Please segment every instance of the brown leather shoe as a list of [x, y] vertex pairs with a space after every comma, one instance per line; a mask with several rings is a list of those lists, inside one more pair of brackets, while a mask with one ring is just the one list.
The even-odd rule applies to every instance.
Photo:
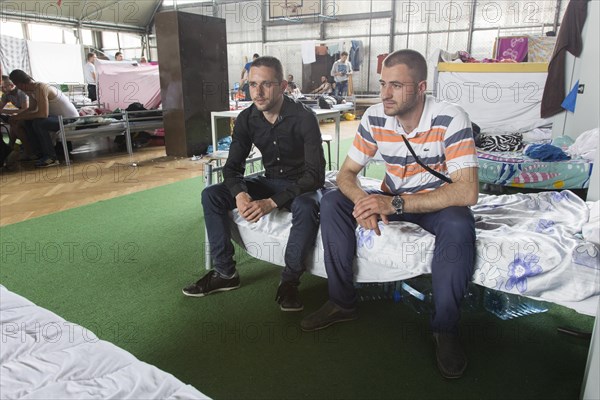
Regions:
[[443, 377], [450, 379], [460, 378], [464, 372], [467, 366], [467, 359], [458, 336], [444, 333], [434, 333], [433, 337], [436, 348], [437, 365]]
[[354, 320], [358, 318], [356, 309], [345, 309], [328, 300], [320, 309], [304, 318], [301, 322], [301, 329], [304, 331], [312, 331], [326, 328], [335, 323]]

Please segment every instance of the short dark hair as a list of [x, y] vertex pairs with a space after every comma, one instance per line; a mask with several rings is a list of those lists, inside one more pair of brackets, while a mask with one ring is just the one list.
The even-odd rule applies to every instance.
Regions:
[[391, 53], [386, 57], [383, 63], [384, 67], [391, 67], [400, 64], [406, 65], [411, 71], [414, 79], [418, 82], [423, 81], [427, 79], [427, 63], [424, 57], [417, 51], [409, 49], [405, 49], [401, 50], [398, 50]]
[[95, 56], [95, 53], [91, 52], [90, 52], [88, 53], [87, 54], [87, 60], [89, 60]]
[[280, 82], [283, 81], [283, 68], [281, 62], [277, 58], [270, 56], [263, 56], [258, 58], [252, 62], [251, 67], [259, 67], [263, 66], [271, 68], [275, 70], [276, 79]]
[[26, 84], [30, 83], [34, 81], [33, 78], [23, 71], [19, 69], [14, 69], [9, 75], [10, 80], [15, 84]]
[[259, 58], [260, 57], [258, 53], [254, 53], [253, 56], [253, 58]]
[[344, 55], [348, 56], [348, 52], [344, 51], [341, 53], [341, 56], [345, 56]]
[[120, 55], [122, 55], [122, 52], [118, 51], [120, 52], [116, 52], [115, 54], [115, 58], [119, 56]]

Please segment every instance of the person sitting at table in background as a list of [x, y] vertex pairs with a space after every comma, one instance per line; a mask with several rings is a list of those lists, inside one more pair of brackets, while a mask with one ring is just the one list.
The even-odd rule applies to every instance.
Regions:
[[[8, 76], [4, 75], [3, 74], [1, 84], [2, 96], [0, 100], [0, 109], [2, 114], [0, 116], [3, 122], [9, 124], [9, 141], [8, 145], [13, 151], [17, 138], [24, 144], [26, 154], [28, 154], [29, 148], [25, 133], [23, 122], [15, 119], [13, 116], [26, 111], [29, 107], [29, 97], [22, 91], [15, 86]], [[9, 102], [16, 108], [12, 109], [4, 109]]]
[[123, 61], [124, 59], [122, 52], [118, 51], [120, 52], [115, 53], [115, 61]]
[[323, 75], [322, 77], [321, 75], [321, 85], [310, 93], [314, 94], [330, 94], [334, 91], [333, 90], [332, 84], [328, 81], [327, 77]]
[[33, 151], [39, 155], [39, 159], [36, 163], [35, 167], [48, 167], [58, 164], [56, 153], [50, 133], [56, 132], [60, 129], [59, 116], [66, 118], [77, 118], [79, 114], [74, 106], [63, 93], [54, 87], [42, 82], [37, 82], [24, 71], [16, 69], [11, 72], [9, 76], [11, 81], [21, 90], [25, 92], [30, 98], [30, 106], [28, 110], [12, 117], [18, 120], [24, 120], [29, 142]]
[[305, 99], [306, 97], [300, 90], [295, 83], [292, 82], [292, 83], [288, 85], [288, 88], [290, 88], [289, 94], [292, 98], [297, 99]]
[[288, 85], [288, 89], [290, 84], [295, 84], [294, 77], [292, 74], [288, 74], [287, 79]]
[[[250, 69], [249, 82], [253, 104], [242, 111], [236, 119], [229, 154], [223, 170], [224, 182], [206, 187], [202, 193], [202, 202], [209, 245], [215, 268], [196, 282], [184, 288], [183, 293], [188, 296], [201, 297], [212, 293], [237, 289], [240, 285], [231, 237], [229, 212], [236, 208], [240, 216], [253, 224], [276, 209], [286, 209], [292, 212], [292, 224], [284, 256], [285, 264], [275, 298], [282, 311], [302, 311], [303, 305], [298, 294], [300, 278], [306, 268], [306, 259], [313, 251], [319, 225], [319, 203], [325, 179], [325, 161], [319, 124], [314, 112], [306, 106], [284, 95], [287, 83], [283, 78], [283, 68], [280, 61], [274, 57], [265, 56], [255, 59]], [[245, 162], [254, 144], [261, 153], [266, 175], [248, 178], [244, 176]]]

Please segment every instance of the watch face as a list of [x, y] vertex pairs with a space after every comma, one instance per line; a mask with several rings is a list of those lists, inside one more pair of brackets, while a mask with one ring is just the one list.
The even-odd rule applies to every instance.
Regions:
[[396, 210], [398, 212], [402, 212], [403, 204], [404, 203], [402, 198], [399, 196], [394, 196], [392, 200], [392, 205]]

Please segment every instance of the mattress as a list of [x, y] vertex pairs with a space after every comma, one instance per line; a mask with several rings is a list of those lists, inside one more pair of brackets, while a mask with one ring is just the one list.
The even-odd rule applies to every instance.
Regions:
[[525, 156], [522, 152], [489, 152], [478, 150], [479, 174], [479, 181], [484, 183], [523, 188], [542, 189], [585, 189], [589, 187], [593, 164], [585, 159], [575, 159], [564, 161], [545, 162]]
[[2, 399], [30, 398], [45, 399], [206, 399], [209, 398], [188, 384], [184, 384], [172, 375], [139, 360], [126, 351], [110, 343], [100, 339], [92, 332], [76, 324], [71, 323], [0, 285], [0, 321], [2, 328], [2, 342], [0, 346], [0, 391]]
[[[600, 298], [600, 253], [597, 245], [581, 237], [582, 227], [589, 222], [589, 209], [586, 203], [569, 191], [497, 196], [480, 195], [478, 204], [472, 208], [476, 216], [477, 256], [473, 282], [486, 287], [565, 305], [585, 314], [594, 315]], [[381, 225], [382, 235], [378, 236], [360, 227], [356, 230], [357, 252], [355, 259], [355, 281], [360, 282], [385, 282], [402, 280], [430, 272], [435, 237], [414, 224], [403, 222], [393, 222], [388, 225]], [[248, 223], [234, 211], [232, 216], [234, 223], [232, 229], [234, 238], [251, 256], [280, 266], [284, 266], [284, 254], [291, 224], [291, 213], [277, 210], [255, 223]], [[319, 232], [314, 251], [307, 265], [307, 272], [326, 278], [321, 237]], [[361, 177], [363, 187], [379, 188], [379, 181]]]

